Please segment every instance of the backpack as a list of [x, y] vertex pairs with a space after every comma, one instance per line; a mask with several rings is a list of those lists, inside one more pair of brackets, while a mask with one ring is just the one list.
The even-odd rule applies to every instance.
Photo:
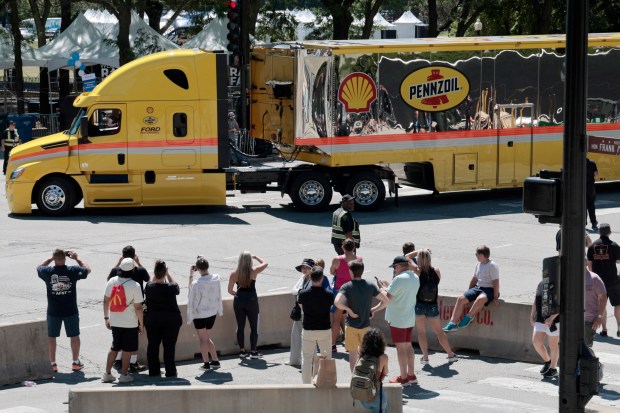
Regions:
[[130, 280], [128, 280], [120, 284], [115, 284], [112, 288], [110, 298], [110, 312], [123, 312], [128, 306], [126, 298], [125, 290], [123, 285]]
[[377, 373], [378, 367], [378, 358], [370, 356], [360, 357], [354, 368], [351, 379], [350, 386], [351, 395], [354, 400], [358, 400], [364, 402], [370, 402], [375, 400], [378, 391], [377, 387], [378, 377]]

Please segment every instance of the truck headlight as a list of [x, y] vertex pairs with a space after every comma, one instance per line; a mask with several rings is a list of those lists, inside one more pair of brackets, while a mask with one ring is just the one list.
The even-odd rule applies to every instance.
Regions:
[[23, 167], [18, 167], [17, 169], [13, 170], [10, 176], [10, 179], [13, 180], [17, 179], [22, 175], [25, 170], [25, 168]]

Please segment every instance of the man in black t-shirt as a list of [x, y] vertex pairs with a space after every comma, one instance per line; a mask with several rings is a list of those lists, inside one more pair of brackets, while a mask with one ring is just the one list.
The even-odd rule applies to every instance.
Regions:
[[[73, 359], [72, 371], [82, 371], [83, 365], [79, 359], [80, 345], [79, 314], [76, 291], [76, 281], [86, 279], [91, 270], [88, 264], [80, 259], [76, 252], [57, 249], [53, 252], [52, 257], [45, 260], [37, 267], [38, 276], [46, 283], [48, 305], [47, 310], [48, 342], [49, 356], [53, 371], [57, 373], [56, 355], [57, 337], [59, 337], [62, 324], [64, 323], [66, 333], [70, 340]], [[77, 262], [79, 266], [66, 266], [66, 257], [71, 258]], [[50, 266], [53, 260], [54, 265]]]
[[[555, 377], [558, 375], [557, 364], [559, 357], [559, 315], [556, 306], [547, 303], [543, 306], [544, 287], [545, 283], [544, 280], [539, 283], [536, 291], [535, 300], [532, 306], [530, 323], [534, 329], [532, 339], [533, 346], [544, 362], [540, 372], [545, 378]], [[546, 336], [549, 346], [548, 352], [544, 342]], [[544, 306], [549, 314], [544, 314], [543, 308]]]
[[[611, 232], [610, 225], [606, 223], [601, 223], [598, 229], [600, 238], [594, 241], [587, 251], [588, 269], [598, 275], [604, 282], [608, 297], [611, 304], [614, 308], [614, 314], [617, 322], [618, 328], [616, 335], [620, 338], [620, 279], [618, 276], [616, 263], [620, 263], [620, 246], [615, 242], [609, 239]], [[600, 334], [607, 337], [606, 312], [602, 316], [602, 330]]]
[[327, 358], [331, 358], [331, 322], [330, 320], [331, 308], [334, 302], [334, 297], [332, 292], [327, 290], [323, 287], [323, 268], [314, 265], [310, 277], [312, 283], [310, 287], [299, 292], [297, 301], [302, 306], [303, 312], [302, 353], [302, 380], [304, 384], [310, 384], [312, 379], [312, 361], [317, 345], [322, 355]]
[[[148, 271], [142, 266], [133, 246], [129, 245], [123, 248], [121, 257], [119, 259], [116, 265], [111, 271], [107, 279], [108, 281], [114, 277], [121, 275], [120, 263], [125, 258], [130, 258], [134, 260], [135, 264], [131, 278], [139, 284], [144, 297], [144, 283], [149, 282], [150, 278]], [[130, 364], [130, 371], [134, 373], [146, 370], [147, 366], [139, 365], [137, 361], [137, 352], [133, 352], [131, 357]], [[119, 367], [122, 356], [122, 351], [119, 351], [115, 365], [115, 366]]]

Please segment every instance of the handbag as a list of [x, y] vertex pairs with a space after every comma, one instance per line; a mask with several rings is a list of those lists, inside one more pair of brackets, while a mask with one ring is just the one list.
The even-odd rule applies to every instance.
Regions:
[[301, 308], [297, 302], [296, 301], [290, 313], [290, 318], [295, 321], [300, 321], [302, 317], [302, 315]]
[[315, 355], [313, 359], [313, 372], [312, 383], [318, 388], [327, 388], [336, 386], [337, 380], [336, 364], [335, 359], [329, 358], [322, 356]]

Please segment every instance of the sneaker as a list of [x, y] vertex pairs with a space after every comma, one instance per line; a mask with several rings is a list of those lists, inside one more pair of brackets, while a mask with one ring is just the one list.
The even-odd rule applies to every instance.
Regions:
[[459, 360], [457, 355], [455, 354], [451, 355], [453, 356], [449, 356], [448, 355], [447, 360], [449, 363], [456, 362]]
[[297, 368], [301, 368], [301, 363], [297, 364], [296, 363], [292, 363], [289, 361], [284, 363], [286, 364], [285, 365]]
[[389, 383], [397, 383], [401, 384], [401, 386], [405, 387], [410, 385], [409, 382], [410, 381], [406, 378], [403, 379], [401, 376], [397, 376], [396, 378], [392, 379], [389, 380]]
[[407, 379], [409, 383], [408, 385], [415, 384], [419, 383], [415, 374], [413, 375], [409, 375], [408, 374]]
[[258, 359], [263, 357], [263, 355], [257, 351], [252, 351], [250, 354], [250, 358], [253, 359]]
[[75, 371], [81, 371], [84, 367], [83, 363], [79, 360], [77, 362], [73, 362], [72, 365], [72, 370]]
[[247, 351], [243, 350], [241, 352], [240, 350], [239, 357], [242, 358], [246, 358], [250, 355], [249, 354]]
[[558, 377], [558, 370], [555, 368], [549, 368], [543, 375], [544, 378]]
[[102, 382], [105, 383], [110, 383], [115, 381], [116, 380], [115, 376], [111, 373], [104, 372], [104, 373], [102, 376]]
[[215, 360], [217, 361], [211, 361], [210, 364], [211, 369], [217, 369], [221, 367], [219, 360]]
[[608, 337], [608, 333], [607, 330], [603, 330], [598, 334], [603, 337]]
[[443, 331], [446, 332], [452, 332], [458, 329], [458, 325], [450, 321], [447, 325], [443, 327]]
[[550, 368], [550, 361], [544, 363], [540, 371], [540, 373], [544, 375]]
[[57, 363], [53, 362], [55, 363], [51, 363], [51, 367], [53, 372], [58, 372], [58, 367]]
[[420, 360], [421, 365], [429, 365], [429, 361], [428, 359], [424, 359], [424, 357], [421, 357]]
[[464, 328], [466, 327], [472, 322], [473, 318], [466, 314], [463, 318], [458, 324], [459, 329], [460, 328]]
[[332, 350], [331, 348], [332, 353], [337, 353], [337, 347], [334, 343], [334, 345], [332, 345]]
[[136, 362], [137, 363], [131, 363], [129, 367], [129, 371], [133, 373], [136, 373], [141, 372], [147, 370], [148, 367], [144, 365], [140, 365], [140, 364]]
[[201, 366], [200, 367], [199, 366], [200, 370], [206, 371], [210, 371], [211, 370], [210, 365], [210, 363], [206, 362]]
[[119, 379], [119, 383], [130, 383], [134, 380], [132, 376], [128, 374], [124, 375], [120, 375]]

